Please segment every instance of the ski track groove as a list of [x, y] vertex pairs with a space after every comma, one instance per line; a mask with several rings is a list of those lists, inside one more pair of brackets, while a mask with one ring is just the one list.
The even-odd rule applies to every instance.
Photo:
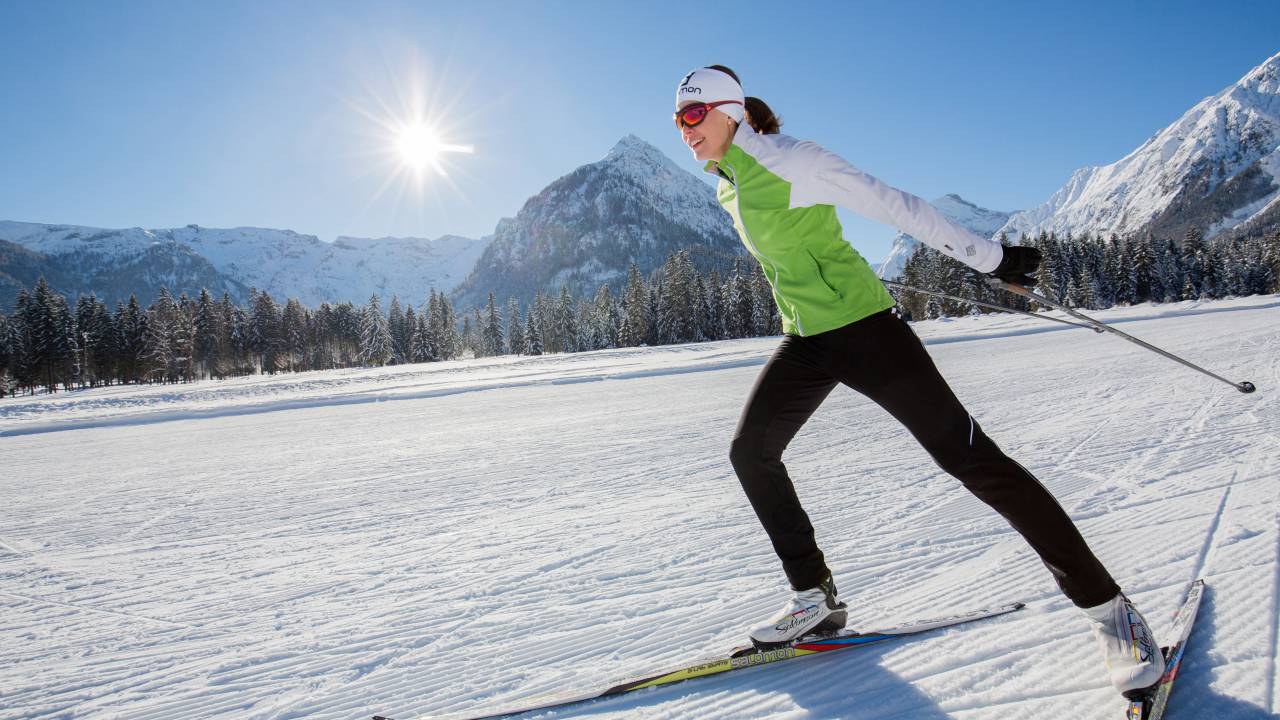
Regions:
[[0, 547], [6, 550], [12, 554], [16, 556], [25, 556], [28, 554], [18, 550], [4, 540], [4, 538], [0, 538]]
[[1276, 512], [1275, 517], [1275, 552], [1272, 563], [1273, 569], [1273, 587], [1271, 601], [1269, 646], [1272, 650], [1268, 658], [1266, 677], [1266, 696], [1268, 700], [1268, 711], [1275, 714], [1280, 703], [1277, 698], [1277, 687], [1276, 683], [1280, 657], [1280, 512]]
[[1214, 547], [1216, 537], [1235, 482], [1238, 476], [1238, 468], [1233, 471], [1232, 478], [1223, 491], [1221, 498], [1212, 517], [1199, 553], [1196, 559], [1192, 573], [1188, 580], [1188, 585], [1202, 576]]
[[139, 621], [162, 624], [177, 627], [193, 628], [197, 626], [186, 623], [111, 610], [99, 608], [73, 603], [63, 602], [47, 598], [36, 598], [8, 591], [0, 590], [0, 594], [17, 600], [40, 604], [51, 605], [83, 612], [95, 613]]

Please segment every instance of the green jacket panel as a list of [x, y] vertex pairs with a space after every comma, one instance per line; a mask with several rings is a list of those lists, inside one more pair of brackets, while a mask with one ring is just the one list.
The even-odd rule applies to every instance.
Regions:
[[763, 136], [742, 123], [723, 159], [706, 163], [706, 171], [720, 176], [716, 198], [732, 217], [735, 228], [748, 251], [760, 263], [773, 291], [785, 333], [808, 336], [835, 329], [894, 306], [895, 302], [863, 257], [846, 241], [834, 207], [837, 203], [902, 228], [936, 249], [983, 271], [994, 269], [1002, 255], [999, 244], [976, 236], [956, 226], [921, 199], [885, 185], [813, 143], [778, 134]]

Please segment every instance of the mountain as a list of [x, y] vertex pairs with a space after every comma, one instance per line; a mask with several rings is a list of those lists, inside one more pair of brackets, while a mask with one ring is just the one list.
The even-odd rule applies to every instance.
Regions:
[[690, 247], [692, 259], [699, 270], [731, 267], [734, 260], [745, 254], [727, 213], [721, 209], [709, 184], [678, 166], [655, 147], [631, 134], [619, 141], [602, 160], [582, 166], [556, 180], [526, 202], [515, 218], [503, 218], [473, 271], [453, 294], [455, 305], [462, 311], [485, 304], [491, 290], [501, 303], [513, 296], [527, 302], [539, 290], [557, 293], [564, 284], [576, 295], [594, 293], [602, 283], [608, 283], [616, 294], [623, 288], [630, 263], [634, 262], [643, 274], [658, 268], [672, 252]]
[[290, 231], [255, 228], [211, 229], [193, 225], [171, 229], [113, 229], [0, 221], [0, 298], [0, 308], [10, 307], [18, 284], [30, 288], [43, 274], [55, 289], [69, 295], [95, 293], [110, 304], [135, 292], [142, 303], [149, 303], [163, 284], [174, 293], [197, 294], [202, 287], [219, 296], [225, 291], [240, 302], [246, 299], [250, 287], [266, 291], [278, 298], [293, 297], [310, 306], [347, 300], [363, 305], [375, 293], [388, 300], [393, 294], [417, 305], [432, 287], [442, 291], [457, 284], [473, 266], [487, 242], [449, 235], [433, 240], [410, 238], [363, 239], [340, 236], [333, 244]]
[[1250, 222], [1265, 212], [1274, 220], [1280, 189], [1280, 53], [1246, 74], [1240, 81], [1205, 99], [1121, 160], [1106, 166], [1080, 168], [1047, 202], [1035, 208], [1014, 214], [1001, 230], [1016, 238], [1021, 234], [1038, 235], [1039, 231], [1128, 235], [1148, 232], [1179, 240], [1190, 228], [1200, 229], [1206, 238]]
[[[151, 303], [162, 286], [194, 296], [202, 287], [219, 297], [224, 291], [238, 300], [246, 299], [249, 288], [216, 268], [191, 247], [175, 242], [151, 242], [124, 250], [99, 241], [107, 231], [80, 227], [65, 233], [55, 230], [41, 233], [43, 229], [67, 227], [0, 222], [0, 312], [9, 312], [21, 288], [31, 290], [43, 276], [53, 290], [74, 299], [77, 295], [93, 293], [109, 305], [126, 300], [134, 293], [143, 304]], [[63, 243], [40, 241], [55, 238], [64, 240], [78, 233], [79, 237]]]
[[[958, 225], [982, 237], [993, 237], [1009, 220], [1012, 214], [979, 207], [955, 194], [948, 194], [929, 203]], [[918, 240], [906, 233], [898, 232], [889, 254], [879, 267], [877, 273], [881, 278], [890, 280], [897, 279], [901, 274], [906, 261], [920, 244]]]

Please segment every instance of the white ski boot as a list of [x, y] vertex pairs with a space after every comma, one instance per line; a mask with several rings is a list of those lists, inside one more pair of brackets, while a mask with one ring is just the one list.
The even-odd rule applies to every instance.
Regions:
[[1128, 699], [1138, 699], [1160, 680], [1164, 672], [1164, 660], [1162, 652], [1143, 617], [1122, 593], [1100, 606], [1082, 609], [1102, 650], [1112, 684]]
[[844, 627], [847, 621], [847, 605], [839, 600], [833, 579], [829, 576], [814, 588], [794, 592], [787, 604], [775, 615], [763, 624], [752, 629], [749, 634], [753, 644], [759, 649], [768, 649], [784, 646], [805, 635], [836, 632]]

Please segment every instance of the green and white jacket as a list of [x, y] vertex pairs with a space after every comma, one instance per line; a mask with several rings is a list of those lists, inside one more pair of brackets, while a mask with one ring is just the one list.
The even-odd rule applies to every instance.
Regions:
[[780, 134], [760, 135], [743, 121], [722, 161], [709, 161], [703, 169], [720, 177], [716, 194], [750, 253], [759, 261], [772, 288], [786, 334], [809, 336], [838, 328], [893, 306], [894, 301], [863, 257], [845, 240], [834, 206], [838, 205], [898, 228], [939, 251], [984, 273], [994, 270], [1003, 256], [1001, 244], [960, 229], [924, 200], [883, 183], [815, 143]]

